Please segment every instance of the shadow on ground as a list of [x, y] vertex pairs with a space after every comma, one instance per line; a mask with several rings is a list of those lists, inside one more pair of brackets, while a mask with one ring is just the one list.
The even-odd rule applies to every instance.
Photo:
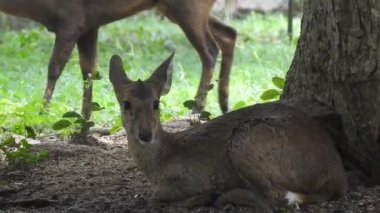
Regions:
[[[243, 207], [228, 205], [222, 208], [202, 207], [191, 209], [186, 209], [164, 205], [152, 206], [149, 202], [151, 194], [149, 183], [136, 166], [131, 157], [124, 134], [113, 136], [97, 137], [98, 144], [93, 146], [69, 144], [54, 137], [40, 139], [42, 143], [34, 147], [39, 150], [44, 149], [49, 150], [49, 157], [36, 167], [18, 170], [0, 169], [0, 212], [131, 212], [135, 213], [146, 212], [192, 212], [196, 213], [221, 212], [231, 213], [240, 212], [260, 212], [260, 210]], [[319, 205], [312, 205], [298, 212], [380, 212], [380, 187], [373, 187], [369, 188], [360, 188], [350, 192], [340, 201], [323, 203]], [[187, 127], [183, 122], [166, 125], [166, 130], [177, 131]], [[293, 212], [293, 210], [282, 212]]]

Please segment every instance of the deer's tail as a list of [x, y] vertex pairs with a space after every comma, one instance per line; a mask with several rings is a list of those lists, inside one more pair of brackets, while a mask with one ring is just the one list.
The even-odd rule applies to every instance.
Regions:
[[295, 205], [297, 208], [299, 205], [303, 205], [317, 203], [330, 200], [334, 200], [338, 199], [344, 195], [343, 190], [342, 192], [338, 192], [333, 194], [329, 193], [317, 194], [310, 194], [300, 193], [288, 191], [285, 196], [285, 198], [290, 206]]

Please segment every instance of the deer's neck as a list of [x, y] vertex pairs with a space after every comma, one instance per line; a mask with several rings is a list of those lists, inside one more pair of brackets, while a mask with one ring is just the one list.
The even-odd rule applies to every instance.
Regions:
[[169, 151], [169, 144], [173, 137], [172, 134], [164, 131], [160, 125], [160, 131], [157, 131], [155, 138], [153, 142], [149, 144], [142, 144], [138, 139], [131, 136], [133, 134], [128, 133], [128, 141], [130, 149], [134, 157], [134, 159], [138, 166], [144, 173], [148, 178], [151, 183], [155, 183], [159, 177], [160, 173], [162, 173], [162, 169], [164, 165], [165, 157]]

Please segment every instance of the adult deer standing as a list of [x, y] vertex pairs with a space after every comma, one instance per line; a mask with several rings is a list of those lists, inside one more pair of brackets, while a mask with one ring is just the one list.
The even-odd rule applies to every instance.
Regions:
[[160, 123], [159, 108], [160, 96], [169, 92], [171, 81], [171, 56], [159, 66], [150, 78], [145, 81], [133, 81], [128, 79], [119, 56], [113, 56], [110, 63], [110, 78], [120, 105], [123, 124], [127, 132], [129, 147], [135, 160], [150, 182], [154, 190], [153, 201], [164, 202], [187, 206], [200, 205], [213, 203], [222, 204], [229, 202], [246, 205], [258, 205], [270, 212], [285, 199], [290, 203], [295, 205], [312, 203], [340, 198], [345, 192], [347, 183], [345, 172], [340, 158], [329, 135], [316, 122], [306, 115], [280, 103], [272, 103], [250, 106], [218, 117], [208, 122], [178, 133], [169, 133], [163, 130]]
[[[80, 58], [80, 64], [84, 81], [89, 80], [94, 71], [96, 56], [96, 45], [99, 27], [103, 25], [135, 14], [141, 11], [157, 7], [162, 14], [180, 26], [200, 56], [202, 63], [202, 75], [196, 96], [196, 101], [200, 110], [204, 107], [205, 101], [219, 49], [222, 51], [222, 62], [219, 83], [219, 102], [223, 113], [228, 111], [228, 85], [231, 66], [233, 59], [236, 34], [234, 29], [223, 24], [210, 15], [210, 10], [215, 0], [67, 0], [63, 1], [51, 0], [0, 0], [0, 10], [8, 14], [29, 18], [42, 24], [50, 31], [56, 34], [54, 48], [49, 62], [47, 83], [44, 96], [48, 103], [51, 99], [56, 83], [76, 44]], [[84, 87], [82, 114], [87, 119], [91, 116], [92, 84], [88, 83]]]

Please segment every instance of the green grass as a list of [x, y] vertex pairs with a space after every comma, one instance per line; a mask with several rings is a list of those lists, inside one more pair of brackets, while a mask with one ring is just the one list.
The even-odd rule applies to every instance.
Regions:
[[[194, 97], [200, 78], [201, 65], [198, 56], [178, 26], [166, 20], [161, 22], [158, 17], [149, 13], [145, 13], [103, 27], [100, 31], [98, 45], [98, 60], [97, 69], [105, 78], [95, 82], [94, 95], [94, 101], [107, 108], [93, 114], [93, 119], [97, 125], [120, 126], [119, 111], [111, 85], [108, 79], [108, 65], [110, 57], [114, 54], [118, 54], [123, 58], [125, 67], [131, 79], [147, 78], [159, 63], [175, 49], [174, 76], [173, 84], [169, 94], [162, 98], [162, 118], [167, 120], [185, 115], [189, 112], [181, 105], [185, 101]], [[35, 128], [40, 132], [49, 132], [53, 123], [58, 120], [64, 112], [71, 110], [80, 111], [82, 91], [81, 74], [78, 61], [78, 55], [76, 50], [72, 56], [57, 84], [49, 115], [38, 115], [42, 104], [42, 96], [46, 82], [47, 66], [54, 40], [54, 35], [48, 32], [42, 27], [38, 27], [19, 31], [0, 31], [0, 126], [10, 128], [15, 132], [22, 133], [22, 126], [26, 124]], [[286, 32], [286, 17], [280, 14], [265, 15], [253, 14], [244, 20], [232, 20], [228, 22], [239, 31], [234, 64], [231, 75], [230, 94], [230, 105], [232, 109], [261, 102], [260, 97], [263, 91], [273, 87], [270, 79], [274, 76], [284, 77], [290, 65], [295, 49], [295, 42], [289, 42]], [[220, 114], [216, 96], [216, 89], [212, 89], [208, 97], [206, 110], [211, 112], [214, 117]], [[299, 35], [299, 18], [294, 21], [297, 31], [294, 35]], [[213, 82], [218, 78], [219, 58]]]

